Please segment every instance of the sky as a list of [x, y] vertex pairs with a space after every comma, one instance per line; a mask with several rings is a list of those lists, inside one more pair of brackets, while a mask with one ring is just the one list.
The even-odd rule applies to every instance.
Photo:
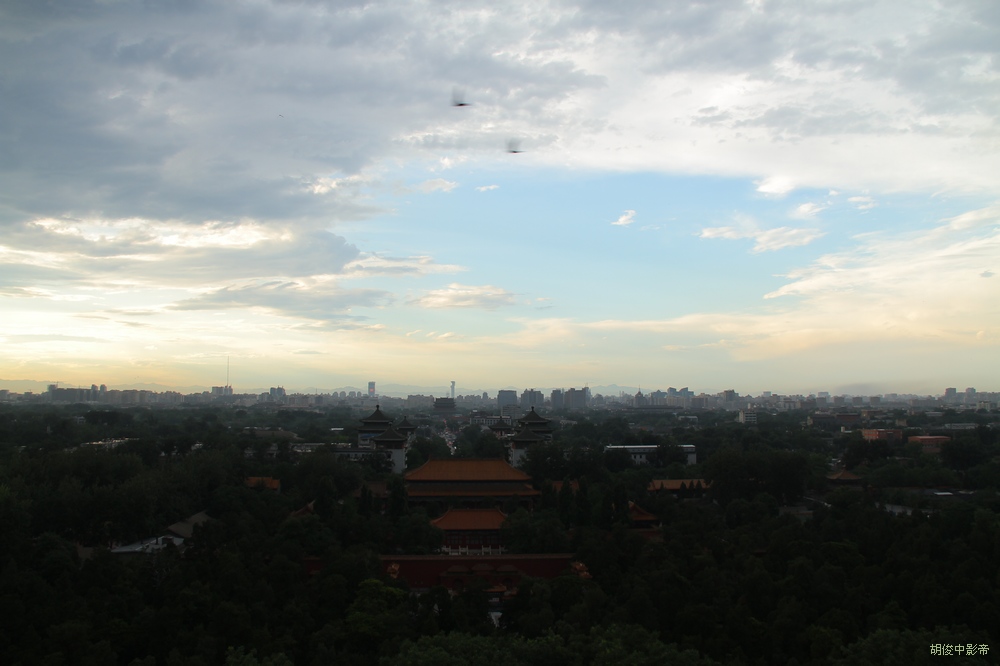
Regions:
[[851, 390], [940, 394], [948, 386], [1000, 391], [1000, 3], [984, 0], [914, 1], [790, 0], [607, 3], [586, 1], [483, 2], [153, 1], [82, 0], [70, 3], [5, 0], [0, 12], [0, 378], [57, 381], [62, 385], [222, 385], [229, 362], [232, 386], [334, 387], [389, 383], [478, 389], [619, 385], [787, 393]]

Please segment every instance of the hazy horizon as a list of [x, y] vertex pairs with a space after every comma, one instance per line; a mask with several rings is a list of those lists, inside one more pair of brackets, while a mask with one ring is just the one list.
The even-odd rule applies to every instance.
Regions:
[[[721, 388], [663, 384], [647, 386], [636, 386], [609, 384], [589, 387], [594, 395], [618, 396], [620, 392], [631, 395], [640, 390], [645, 396], [654, 391], [687, 388], [695, 394], [715, 395], [725, 390], [734, 390], [741, 396], [759, 396], [766, 391], [776, 395], [813, 395], [826, 391], [832, 396], [878, 396], [891, 394], [941, 397], [945, 390], [915, 391], [884, 387], [872, 384], [853, 384], [807, 390], [746, 389], [736, 386]], [[272, 387], [282, 387], [290, 394], [306, 394], [350, 391], [367, 392], [367, 382], [334, 386], [292, 386], [279, 382], [255, 386], [233, 386], [235, 394], [256, 394], [267, 391]], [[412, 385], [389, 382], [376, 382], [376, 396], [403, 397], [410, 394], [432, 394], [436, 397], [447, 397], [450, 393], [450, 384]], [[498, 390], [516, 390], [519, 396], [525, 389], [540, 390], [547, 398], [552, 389], [585, 388], [581, 386], [515, 385], [474, 387], [456, 385], [455, 395], [479, 395], [486, 391], [491, 399], [495, 399]], [[109, 390], [126, 390], [130, 389], [151, 390], [155, 392], [174, 391], [185, 393], [198, 393], [210, 390], [213, 385], [189, 385], [183, 386], [152, 383], [132, 383], [128, 384], [105, 384]], [[6, 389], [20, 393], [27, 392], [42, 393], [51, 384], [58, 383], [39, 380], [13, 380], [0, 378], [0, 390]], [[59, 388], [87, 388], [100, 382], [77, 384], [59, 382]], [[994, 393], [990, 386], [975, 387], [978, 393]], [[956, 387], [960, 394], [968, 387]]]
[[534, 386], [620, 385], [806, 394], [864, 385], [886, 392], [938, 395], [946, 386], [991, 388], [1000, 355], [1000, 5], [975, 2], [774, 3], [766, 0], [616, 6], [555, 0], [508, 11], [489, 3], [201, 3], [133, 4], [92, 1], [61, 10], [38, 2], [9, 2], [0, 7], [0, 69], [5, 88], [0, 126], [0, 375], [75, 384], [208, 386], [224, 384], [229, 358], [233, 386], [348, 386], [390, 376], [399, 385]]

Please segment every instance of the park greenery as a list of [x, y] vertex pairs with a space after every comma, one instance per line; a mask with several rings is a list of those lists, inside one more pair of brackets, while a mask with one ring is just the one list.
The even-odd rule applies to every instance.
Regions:
[[[792, 664], [937, 664], [931, 644], [990, 646], [990, 654], [964, 657], [966, 662], [992, 663], [1000, 644], [1000, 441], [986, 420], [975, 430], [958, 433], [939, 455], [805, 428], [803, 414], [763, 415], [756, 429], [731, 423], [725, 414], [701, 414], [699, 428], [667, 416], [573, 415], [549, 442], [533, 446], [524, 465], [542, 495], [532, 511], [510, 504], [502, 539], [511, 552], [572, 554], [592, 575], [524, 580], [494, 623], [484, 585], [453, 594], [441, 587], [416, 593], [381, 572], [379, 554], [435, 552], [443, 537], [428, 521], [447, 507], [410, 505], [402, 479], [376, 460], [348, 462], [327, 447], [296, 456], [283, 433], [295, 432], [303, 441], [351, 444], [360, 416], [345, 409], [260, 411], [227, 407], [169, 410], [7, 405], [0, 412], [0, 663], [9, 664], [387, 664], [419, 665]], [[482, 428], [413, 415], [420, 429], [406, 461], [411, 468], [450, 452], [443, 429], [453, 431], [455, 456], [502, 457], [505, 447]], [[162, 534], [167, 526], [202, 510], [210, 516], [183, 545], [141, 555], [114, 555], [112, 546]], [[634, 466], [629, 456], [604, 451], [607, 444], [657, 445], [652, 466]], [[650, 480], [696, 478], [707, 483], [676, 494], [649, 492]], [[649, 534], [630, 525], [629, 501], [656, 515], [661, 525]], [[850, 487], [836, 487], [826, 478], [835, 457], [861, 479]], [[248, 476], [281, 479], [280, 493], [246, 484]], [[700, 464], [685, 466], [680, 444], [695, 444]], [[886, 502], [918, 509], [902, 516], [884, 511]], [[925, 493], [930, 488], [955, 491], [948, 497]], [[86, 443], [122, 439], [114, 448]]]

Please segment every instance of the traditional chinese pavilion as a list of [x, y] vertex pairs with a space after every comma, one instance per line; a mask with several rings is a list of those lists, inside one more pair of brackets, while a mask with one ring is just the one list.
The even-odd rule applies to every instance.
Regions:
[[411, 503], [422, 503], [439, 502], [447, 506], [458, 506], [468, 508], [493, 508], [501, 506], [511, 500], [530, 506], [541, 493], [531, 486], [531, 477], [500, 459], [451, 459], [431, 459], [420, 467], [405, 474], [407, 494]]

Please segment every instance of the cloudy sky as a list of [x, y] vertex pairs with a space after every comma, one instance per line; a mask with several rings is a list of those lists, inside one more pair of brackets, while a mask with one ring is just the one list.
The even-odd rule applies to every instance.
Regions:
[[234, 386], [362, 386], [368, 381], [481, 388], [618, 384], [647, 388], [795, 392], [850, 390], [941, 393], [946, 385], [1000, 391], [1000, 3], [983, 0], [928, 2], [713, 0], [685, 3], [528, 2], [84, 1], [69, 3], [5, 0], [0, 12], [0, 378], [92, 383], [222, 384], [229, 356]]

